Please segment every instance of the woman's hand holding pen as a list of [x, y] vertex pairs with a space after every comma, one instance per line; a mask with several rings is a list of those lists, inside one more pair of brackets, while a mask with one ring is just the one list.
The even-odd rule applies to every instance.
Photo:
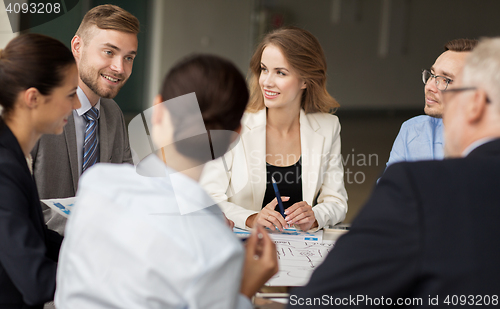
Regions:
[[276, 247], [274, 243], [262, 227], [257, 225], [252, 234], [247, 241], [246, 244], [245, 263], [244, 263], [242, 280], [240, 292], [250, 298], [278, 271], [278, 263]]
[[[275, 198], [269, 203], [258, 213], [249, 217], [247, 220], [247, 226], [252, 227], [256, 225], [262, 225], [274, 231], [276, 227], [281, 231], [288, 226], [287, 223], [281, 214], [277, 211], [275, 209], [278, 204], [277, 199]], [[289, 197], [282, 196], [281, 199], [283, 201], [288, 201]]]
[[310, 229], [318, 226], [314, 213], [311, 206], [305, 201], [297, 202], [285, 210], [285, 215], [286, 215], [285, 219], [288, 224], [293, 225], [297, 225], [301, 230], [306, 231]]

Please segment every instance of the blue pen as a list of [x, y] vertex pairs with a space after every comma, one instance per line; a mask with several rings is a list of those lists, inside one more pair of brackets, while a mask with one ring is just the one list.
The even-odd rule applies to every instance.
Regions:
[[272, 183], [275, 193], [278, 203], [281, 215], [282, 215], [284, 219], [286, 217], [284, 212], [284, 208], [282, 203], [281, 196], [278, 189], [276, 182], [272, 176]]

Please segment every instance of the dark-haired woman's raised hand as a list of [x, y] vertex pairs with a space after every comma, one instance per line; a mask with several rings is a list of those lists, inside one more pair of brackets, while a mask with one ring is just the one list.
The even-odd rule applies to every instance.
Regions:
[[240, 292], [250, 298], [273, 276], [278, 272], [278, 262], [276, 246], [262, 226], [257, 225], [252, 234], [247, 241], [246, 244], [245, 263], [244, 263], [242, 280]]

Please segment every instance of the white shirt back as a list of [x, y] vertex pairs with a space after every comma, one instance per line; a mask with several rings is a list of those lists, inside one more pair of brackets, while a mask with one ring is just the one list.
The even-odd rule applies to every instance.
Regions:
[[[182, 215], [178, 205], [186, 203], [208, 205], [215, 204], [195, 181], [166, 167], [155, 155], [145, 159], [159, 170], [165, 172], [165, 177], [147, 177], [137, 174], [134, 166], [99, 163], [88, 170], [80, 180], [76, 204], [68, 222], [59, 261], [55, 302], [57, 308], [218, 308], [252, 308], [250, 301], [239, 293], [243, 261], [243, 247], [224, 222], [222, 213], [216, 205]], [[175, 187], [185, 188], [181, 191], [173, 190], [170, 175], [175, 175]]]

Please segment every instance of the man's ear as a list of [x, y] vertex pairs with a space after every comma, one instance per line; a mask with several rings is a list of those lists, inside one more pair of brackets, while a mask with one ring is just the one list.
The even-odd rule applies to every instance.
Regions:
[[44, 98], [38, 90], [37, 88], [31, 87], [25, 91], [23, 95], [24, 97], [24, 101], [29, 109], [36, 109], [42, 102]]
[[77, 63], [81, 60], [83, 49], [83, 41], [81, 37], [77, 35], [76, 35], [72, 38], [71, 43], [71, 50], [75, 59], [77, 62]]
[[466, 115], [470, 123], [477, 123], [481, 121], [485, 116], [486, 108], [488, 104], [488, 97], [485, 91], [481, 89], [477, 89], [479, 90], [475, 91], [471, 101], [467, 103]]

